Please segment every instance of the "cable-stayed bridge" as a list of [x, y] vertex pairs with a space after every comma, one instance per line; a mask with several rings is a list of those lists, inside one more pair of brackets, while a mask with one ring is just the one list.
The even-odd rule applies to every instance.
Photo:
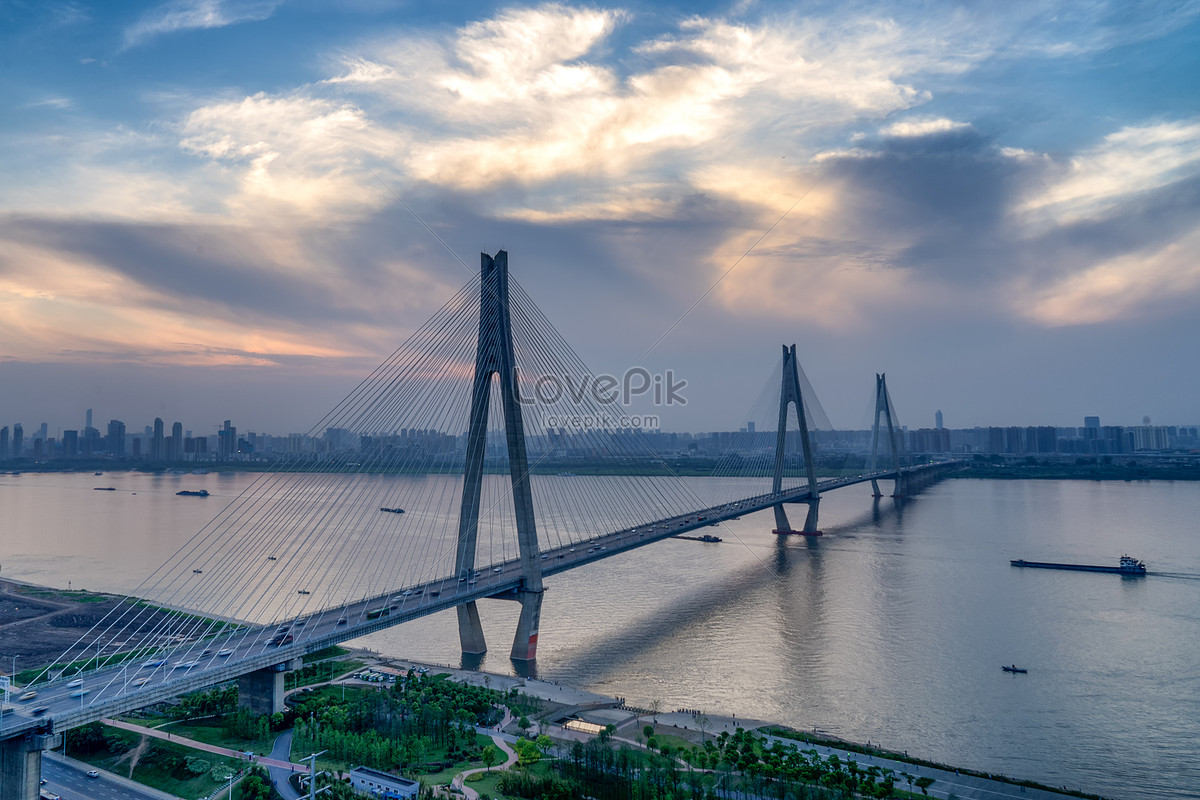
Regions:
[[[298, 452], [237, 497], [122, 603], [15, 696], [36, 691], [0, 717], [0, 799], [36, 797], [41, 753], [62, 730], [236, 678], [241, 702], [266, 713], [281, 709], [284, 673], [321, 648], [454, 607], [464, 654], [480, 654], [487, 649], [475, 602], [484, 598], [512, 599], [522, 607], [510, 656], [522, 662], [535, 658], [545, 577], [748, 513], [773, 508], [777, 534], [816, 534], [820, 494], [859, 483], [893, 480], [895, 495], [909, 495], [957, 466], [954, 462], [904, 466], [898, 426], [884, 376], [876, 375], [872, 452], [868, 463], [819, 480], [809, 430], [825, 419], [790, 347], [759, 402], [774, 419], [774, 444], [761, 447], [770, 419], [710, 477], [699, 482], [675, 475], [638, 434], [611, 424], [628, 416], [620, 401], [635, 388], [614, 377], [592, 376], [525, 292], [508, 277], [506, 252], [483, 257], [480, 278], [462, 289], [314, 428], [326, 446], [321, 452]], [[793, 531], [784, 506], [807, 504], [804, 528]], [[653, 391], [654, 381], [641, 380], [642, 391]]]

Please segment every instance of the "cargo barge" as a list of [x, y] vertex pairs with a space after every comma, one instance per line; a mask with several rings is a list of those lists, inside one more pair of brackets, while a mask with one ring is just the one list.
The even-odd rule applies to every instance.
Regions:
[[1028, 561], [1020, 559], [1010, 561], [1011, 566], [1049, 569], [1094, 572], [1128, 575], [1146, 575], [1147, 571], [1144, 562], [1127, 555], [1123, 555], [1118, 566], [1070, 564]]

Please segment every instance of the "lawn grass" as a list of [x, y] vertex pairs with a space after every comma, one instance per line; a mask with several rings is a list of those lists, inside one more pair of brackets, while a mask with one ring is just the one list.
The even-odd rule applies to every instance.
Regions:
[[270, 753], [274, 741], [278, 734], [273, 733], [262, 739], [244, 739], [229, 735], [225, 730], [219, 717], [199, 720], [185, 720], [169, 726], [169, 730], [175, 734], [208, 744], [224, 747], [240, 751], [251, 751], [259, 755], [266, 755]]
[[107, 770], [145, 785], [188, 800], [206, 797], [225, 783], [214, 778], [210, 771], [202, 775], [181, 777], [171, 764], [187, 756], [202, 758], [214, 767], [221, 765], [235, 772], [246, 766], [244, 761], [191, 749], [177, 743], [148, 738], [145, 749], [131, 775], [129, 768], [131, 761], [128, 755], [139, 746], [143, 737], [138, 733], [106, 727], [107, 738], [117, 745], [116, 752], [102, 752], [87, 756], [74, 753], [68, 754], [98, 768]]

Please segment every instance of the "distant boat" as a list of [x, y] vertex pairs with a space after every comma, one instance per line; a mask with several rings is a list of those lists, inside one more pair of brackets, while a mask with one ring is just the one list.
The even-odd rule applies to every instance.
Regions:
[[1019, 559], [1010, 561], [1011, 566], [1074, 571], [1084, 571], [1139, 576], [1147, 575], [1145, 563], [1128, 555], [1124, 555], [1120, 558], [1119, 566], [1112, 566], [1035, 562]]
[[300, 589], [302, 590], [298, 590], [298, 594], [305, 595], [309, 595], [311, 591]]
[[200, 490], [185, 490], [177, 492], [177, 496], [185, 496], [206, 497], [210, 496], [208, 490], [204, 489]]
[[379, 511], [390, 513], [401, 514], [405, 513], [404, 508], [394, 507], [381, 507]]
[[1028, 672], [1027, 668], [1022, 668], [1018, 667], [1014, 664], [1015, 665], [1002, 665], [1002, 670], [1006, 672], [1024, 674]]
[[195, 574], [202, 574], [202, 570], [200, 569], [193, 569], [192, 573], [193, 572]]
[[101, 471], [97, 471], [93, 474], [96, 476], [100, 476], [103, 475], [103, 472]]
[[115, 487], [94, 487], [94, 491], [116, 491]]

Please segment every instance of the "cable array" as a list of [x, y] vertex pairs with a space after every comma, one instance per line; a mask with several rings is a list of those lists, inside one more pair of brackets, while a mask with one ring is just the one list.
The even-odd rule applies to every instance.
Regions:
[[[255, 480], [38, 677], [45, 680], [72, 663], [89, 669], [144, 660], [176, 664], [212, 655], [205, 643], [230, 632], [265, 648], [279, 624], [303, 642], [305, 622], [355, 603], [439, 580], [454, 581], [465, 453], [479, 340], [495, 334], [496, 319], [480, 321], [481, 283], [478, 278], [463, 287], [308, 432], [315, 449], [289, 453]], [[519, 402], [525, 432], [539, 546], [543, 549], [580, 545], [595, 537], [705, 507], [688, 482], [672, 475], [638, 431], [618, 428], [626, 414], [617, 396], [601, 391], [587, 368], [521, 286], [511, 278], [509, 303]], [[493, 375], [489, 388], [488, 427], [475, 563], [482, 568], [519, 558], [500, 382]]]

